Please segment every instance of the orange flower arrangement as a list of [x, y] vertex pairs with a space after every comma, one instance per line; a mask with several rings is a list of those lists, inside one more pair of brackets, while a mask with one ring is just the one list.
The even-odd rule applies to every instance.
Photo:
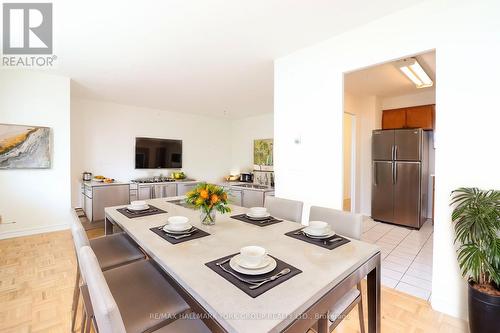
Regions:
[[202, 210], [205, 215], [210, 216], [214, 209], [222, 214], [227, 213], [231, 211], [228, 201], [228, 196], [223, 187], [218, 186], [213, 184], [202, 183], [193, 190], [186, 194], [186, 202], [194, 207], [194, 208]]

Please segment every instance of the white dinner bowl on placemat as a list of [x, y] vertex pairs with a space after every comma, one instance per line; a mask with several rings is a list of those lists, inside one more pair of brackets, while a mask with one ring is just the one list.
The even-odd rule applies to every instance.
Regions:
[[307, 237], [317, 239], [324, 239], [329, 238], [335, 236], [336, 233], [334, 231], [330, 229], [327, 233], [321, 235], [317, 235], [309, 234], [307, 230], [306, 229], [308, 228], [305, 228], [302, 230]]
[[188, 233], [193, 231], [193, 226], [189, 224], [183, 229], [181, 230], [174, 230], [170, 228], [170, 224], [169, 226], [168, 224], [164, 226], [162, 230], [168, 233], [173, 234], [183, 234]]
[[242, 274], [249, 275], [259, 275], [268, 273], [274, 270], [277, 266], [276, 260], [271, 257], [266, 255], [262, 262], [259, 266], [266, 265], [259, 268], [247, 268], [243, 267], [241, 256], [242, 255], [238, 254], [231, 258], [229, 264], [232, 269], [237, 272]]
[[330, 227], [328, 223], [321, 221], [310, 221], [309, 224], [304, 230], [307, 234], [315, 236], [321, 236], [326, 234], [330, 232]]
[[251, 215], [257, 217], [261, 217], [267, 214], [268, 214], [267, 209], [264, 207], [250, 207], [248, 213]]
[[146, 202], [141, 200], [142, 201], [132, 201], [130, 205], [126, 206], [128, 207], [126, 208], [132, 210], [137, 211], [149, 209], [149, 205], [146, 204]]
[[245, 214], [249, 219], [257, 220], [268, 219], [266, 218], [270, 217], [270, 213], [266, 213], [262, 215], [254, 215], [250, 212]]
[[172, 231], [184, 231], [191, 227], [192, 227], [189, 223], [189, 218], [188, 218], [184, 216], [172, 216], [167, 219], [168, 224], [167, 223], [166, 227], [168, 226], [168, 229]]

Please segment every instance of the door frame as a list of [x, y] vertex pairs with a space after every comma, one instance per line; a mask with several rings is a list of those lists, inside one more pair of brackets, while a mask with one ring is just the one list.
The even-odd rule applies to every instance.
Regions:
[[[356, 175], [357, 167], [356, 169], [357, 141], [357, 115], [351, 112], [344, 110], [342, 119], [344, 120], [344, 116], [346, 114], [351, 116], [351, 152], [350, 189], [350, 212], [355, 212], [356, 202], [356, 183], [357, 179]], [[342, 166], [343, 174], [343, 178], [342, 189], [343, 187], [342, 196], [342, 211], [343, 207], [344, 197], [343, 195], [344, 191], [344, 179], [345, 169], [344, 171], [345, 164], [344, 157], [345, 159], [344, 148], [344, 135], [342, 137], [343, 146], [342, 144], [342, 157], [343, 161]], [[343, 120], [342, 132], [344, 133], [344, 122]]]

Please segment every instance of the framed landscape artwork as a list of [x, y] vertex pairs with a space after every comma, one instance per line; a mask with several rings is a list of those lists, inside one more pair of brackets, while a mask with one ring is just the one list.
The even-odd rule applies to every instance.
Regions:
[[44, 127], [4, 124], [0, 124], [0, 169], [26, 169], [47, 168], [51, 168], [51, 143], [50, 128]]
[[254, 141], [254, 170], [267, 171], [273, 171], [273, 139], [258, 139]]

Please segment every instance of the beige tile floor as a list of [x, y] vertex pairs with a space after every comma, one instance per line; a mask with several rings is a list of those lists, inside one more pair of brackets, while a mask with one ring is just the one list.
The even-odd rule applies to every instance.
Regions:
[[365, 241], [379, 245], [382, 250], [382, 284], [386, 286], [429, 301], [431, 296], [432, 272], [433, 230], [433, 224], [428, 220], [419, 231], [389, 224], [374, 221], [374, 220], [367, 218], [364, 223], [364, 228], [362, 238]]

